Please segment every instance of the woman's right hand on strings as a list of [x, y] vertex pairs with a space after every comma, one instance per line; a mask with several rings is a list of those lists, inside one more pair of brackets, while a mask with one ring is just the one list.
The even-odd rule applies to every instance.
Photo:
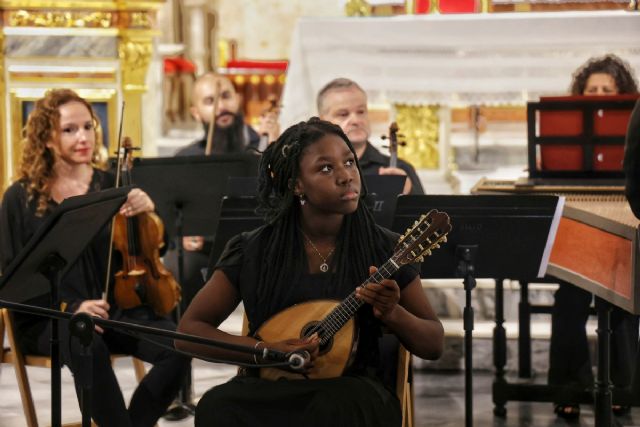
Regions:
[[315, 333], [306, 339], [289, 339], [277, 342], [269, 343], [268, 342], [257, 348], [262, 348], [266, 347], [270, 349], [279, 351], [284, 353], [303, 352], [305, 351], [309, 353], [310, 357], [305, 363], [303, 372], [308, 373], [314, 366], [314, 362], [319, 353], [319, 348], [320, 340], [317, 333]]
[[[86, 300], [81, 303], [75, 313], [83, 312], [95, 317], [98, 317], [104, 319], [110, 318], [108, 312], [110, 307], [108, 303], [103, 300], [99, 299], [97, 300]], [[100, 333], [105, 332], [102, 328], [95, 324], [95, 330]]]

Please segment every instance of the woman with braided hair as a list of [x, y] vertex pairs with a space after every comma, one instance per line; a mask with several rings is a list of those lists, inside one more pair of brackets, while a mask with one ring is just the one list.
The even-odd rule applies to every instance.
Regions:
[[[259, 205], [267, 224], [250, 232], [240, 234], [229, 241], [215, 268], [213, 276], [194, 299], [182, 319], [179, 331], [257, 348], [268, 348], [284, 352], [307, 351], [312, 355], [303, 368], [309, 370], [318, 354], [319, 340], [315, 334], [305, 339], [287, 339], [271, 342], [262, 342], [253, 337], [258, 328], [273, 315], [294, 304], [317, 299], [341, 300], [349, 295], [376, 270], [371, 265], [382, 265], [391, 255], [399, 236], [374, 224], [371, 213], [362, 201], [366, 194], [353, 146], [339, 127], [316, 117], [288, 128], [262, 155], [259, 180]], [[394, 393], [384, 386], [380, 377], [378, 340], [384, 327], [395, 335], [410, 352], [424, 358], [438, 359], [443, 347], [443, 329], [422, 289], [416, 265], [402, 266], [391, 278], [356, 290], [356, 296], [365, 302], [357, 313], [358, 344], [354, 361], [342, 376], [328, 379], [289, 380], [271, 381], [257, 377], [252, 370], [208, 391], [198, 403], [195, 426], [314, 425], [399, 426], [402, 418], [399, 403]], [[222, 332], [217, 328], [242, 300], [249, 323], [249, 336], [236, 336]], [[231, 359], [246, 363], [254, 363], [253, 356], [177, 341], [177, 347], [210, 357]]]

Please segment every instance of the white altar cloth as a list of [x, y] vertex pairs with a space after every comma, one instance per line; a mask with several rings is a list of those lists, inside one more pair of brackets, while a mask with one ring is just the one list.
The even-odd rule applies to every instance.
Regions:
[[355, 80], [368, 92], [370, 103], [396, 102], [414, 104], [434, 103], [448, 105], [479, 103], [523, 103], [544, 94], [564, 94], [568, 89], [573, 71], [590, 57], [610, 52], [618, 54], [640, 74], [640, 12], [612, 11], [469, 14], [451, 15], [409, 15], [386, 18], [303, 18], [298, 21], [294, 34], [281, 115], [281, 125], [287, 126], [316, 114], [315, 100], [318, 90], [332, 78], [347, 77]]

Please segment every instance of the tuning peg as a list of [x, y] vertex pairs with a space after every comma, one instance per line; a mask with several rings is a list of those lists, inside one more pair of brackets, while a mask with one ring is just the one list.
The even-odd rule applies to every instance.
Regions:
[[422, 256], [421, 256], [417, 258], [416, 262], [422, 262], [424, 261], [424, 257]]
[[440, 245], [437, 243], [433, 245], [434, 250], [435, 249], [440, 248]]
[[445, 235], [441, 240], [442, 243], [447, 242], [447, 238]]
[[424, 253], [428, 256], [430, 256], [432, 252], [430, 249], [428, 250]]

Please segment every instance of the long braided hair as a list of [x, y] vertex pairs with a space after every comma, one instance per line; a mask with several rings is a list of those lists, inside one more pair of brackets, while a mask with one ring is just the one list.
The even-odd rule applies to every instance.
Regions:
[[[305, 267], [304, 245], [300, 229], [301, 208], [293, 190], [296, 181], [300, 174], [300, 161], [306, 149], [327, 134], [338, 135], [355, 155], [358, 172], [362, 175], [353, 146], [339, 126], [315, 117], [290, 127], [264, 151], [260, 165], [258, 191], [259, 211], [273, 229], [266, 245], [257, 292], [257, 302], [274, 308], [283, 299], [287, 287], [298, 280]], [[356, 212], [345, 216], [336, 244], [335, 255], [331, 262], [331, 269], [337, 273], [327, 286], [335, 286], [334, 291], [347, 295], [368, 277], [368, 267], [373, 264], [378, 265], [385, 261], [394, 243], [389, 241], [376, 226], [371, 212], [364, 202], [367, 192], [363, 181], [359, 202]], [[349, 289], [338, 288], [341, 285]]]

